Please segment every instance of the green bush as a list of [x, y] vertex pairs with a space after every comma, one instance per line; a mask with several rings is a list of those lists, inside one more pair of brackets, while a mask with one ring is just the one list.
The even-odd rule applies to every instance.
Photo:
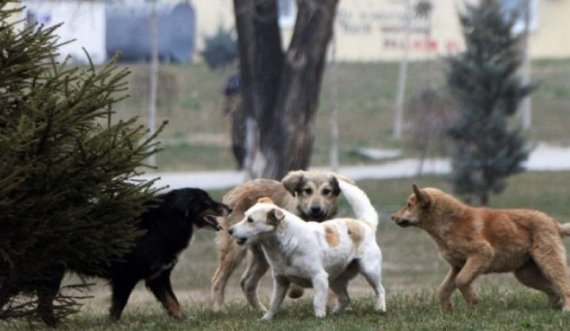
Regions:
[[206, 38], [205, 39], [205, 46], [202, 55], [207, 64], [211, 69], [215, 69], [226, 66], [234, 61], [238, 56], [238, 49], [237, 38], [233, 28], [224, 29], [222, 26], [219, 26], [215, 34]]

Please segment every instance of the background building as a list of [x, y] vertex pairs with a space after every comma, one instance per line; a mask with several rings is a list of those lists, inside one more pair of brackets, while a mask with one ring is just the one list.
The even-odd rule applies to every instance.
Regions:
[[[387, 61], [399, 59], [409, 40], [409, 59], [418, 60], [448, 55], [461, 50], [463, 45], [457, 12], [467, 0], [340, 0], [335, 27], [337, 47], [337, 56], [340, 61]], [[69, 54], [78, 59], [84, 58], [82, 47], [89, 52], [97, 64], [119, 49], [123, 49], [125, 56], [134, 60], [148, 59], [149, 11], [152, 2], [141, 0], [106, 1], [83, 2], [72, 0], [27, 0], [27, 21], [36, 21], [48, 25], [65, 22], [58, 31], [62, 41], [73, 39], [77, 41], [62, 47], [62, 54]], [[206, 37], [213, 35], [219, 27], [230, 28], [234, 26], [233, 0], [158, 0], [160, 52], [162, 59], [183, 62], [198, 58]], [[568, 29], [567, 15], [570, 11], [570, 0], [503, 0], [506, 8], [522, 8], [528, 4], [531, 11], [531, 22], [530, 57], [535, 58], [559, 58], [570, 57], [570, 35]], [[285, 43], [293, 30], [296, 11], [295, 0], [279, 0], [280, 19]], [[524, 29], [522, 18], [517, 29]]]

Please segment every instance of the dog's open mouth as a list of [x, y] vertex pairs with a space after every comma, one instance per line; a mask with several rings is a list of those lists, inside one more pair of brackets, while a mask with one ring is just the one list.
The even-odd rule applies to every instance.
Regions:
[[202, 217], [203, 224], [201, 225], [210, 227], [215, 230], [218, 231], [222, 230], [222, 227], [218, 222], [215, 216], [213, 215], [206, 215]]
[[248, 238], [238, 238], [237, 240], [237, 244], [240, 245], [242, 245], [246, 243], [247, 239]]

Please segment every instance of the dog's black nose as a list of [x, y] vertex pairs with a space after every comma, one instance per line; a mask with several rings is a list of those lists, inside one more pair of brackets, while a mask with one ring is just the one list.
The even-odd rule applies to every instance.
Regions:
[[233, 233], [233, 228], [230, 228], [228, 231], [231, 236]]
[[321, 213], [321, 208], [318, 206], [311, 206], [310, 210], [312, 214], [317, 215]]

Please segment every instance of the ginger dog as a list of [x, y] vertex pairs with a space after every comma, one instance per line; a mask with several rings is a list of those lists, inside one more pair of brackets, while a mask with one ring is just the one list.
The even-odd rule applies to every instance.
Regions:
[[[268, 179], [256, 179], [240, 185], [229, 191], [223, 198], [223, 202], [232, 208], [232, 213], [220, 221], [225, 230], [242, 220], [245, 211], [255, 204], [260, 197], [268, 197], [273, 200], [276, 205], [289, 211], [299, 216], [306, 221], [322, 222], [335, 216], [338, 209], [338, 198], [340, 194], [338, 179], [343, 178], [346, 182], [351, 180], [332, 172], [298, 170], [289, 172], [280, 182]], [[218, 266], [212, 278], [212, 299], [215, 311], [223, 310], [225, 289], [231, 275], [244, 259], [248, 250], [251, 254], [247, 268], [240, 281], [240, 285], [250, 305], [257, 310], [265, 310], [265, 308], [259, 301], [257, 294], [258, 282], [270, 267], [259, 245], [239, 245], [231, 237], [227, 231], [220, 231], [217, 235], [217, 245], [219, 260]], [[295, 298], [303, 294], [302, 288], [292, 287], [289, 296]]]
[[375, 236], [378, 223], [378, 215], [365, 193], [356, 186], [340, 180], [339, 183], [341, 190], [353, 208], [357, 219], [339, 218], [320, 223], [306, 222], [297, 216], [277, 206], [269, 198], [262, 198], [252, 207], [247, 210], [242, 221], [230, 228], [229, 232], [241, 244], [247, 243], [260, 245], [271, 266], [274, 285], [270, 308], [261, 319], [270, 321], [278, 310], [291, 283], [314, 289], [314, 308], [316, 317], [321, 318], [325, 316], [328, 291], [329, 287], [337, 295], [338, 303], [334, 311], [336, 313], [343, 311], [350, 303], [347, 289], [348, 281], [361, 272], [373, 289], [376, 295], [375, 310], [385, 312], [385, 292], [381, 282], [382, 255]]
[[426, 231], [436, 243], [441, 255], [450, 266], [450, 271], [438, 290], [439, 300], [444, 310], [452, 311], [452, 304], [450, 298], [453, 291], [458, 288], [469, 306], [477, 305], [478, 299], [471, 286], [474, 280], [480, 275], [489, 273], [512, 272], [522, 284], [546, 293], [553, 308], [561, 308], [565, 311], [570, 311], [570, 284], [563, 237], [570, 235], [570, 223], [560, 224], [553, 218], [539, 211], [524, 209], [496, 209], [471, 207], [438, 189], [432, 188], [419, 189], [413, 184], [413, 192], [409, 197], [405, 206], [392, 216], [392, 220], [401, 227], [415, 226]]

